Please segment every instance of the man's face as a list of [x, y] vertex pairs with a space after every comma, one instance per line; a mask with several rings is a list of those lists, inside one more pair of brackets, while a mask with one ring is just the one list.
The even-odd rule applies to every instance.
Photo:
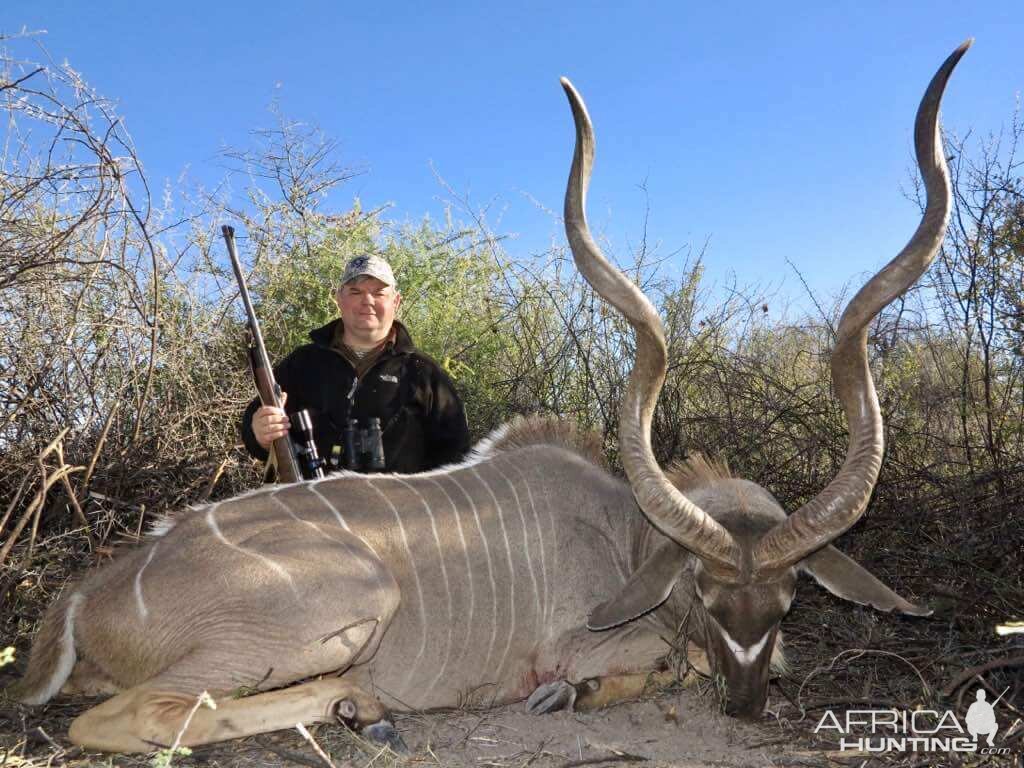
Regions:
[[346, 331], [354, 334], [364, 341], [378, 341], [384, 338], [390, 330], [397, 310], [401, 302], [401, 296], [394, 287], [389, 286], [375, 277], [365, 276], [350, 281], [339, 288], [335, 296]]

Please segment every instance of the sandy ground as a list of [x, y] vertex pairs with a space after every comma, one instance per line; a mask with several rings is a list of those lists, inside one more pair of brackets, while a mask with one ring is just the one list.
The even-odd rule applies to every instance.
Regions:
[[[634, 765], [683, 767], [826, 766], [825, 760], [791, 744], [772, 717], [757, 724], [744, 723], [717, 713], [713, 697], [690, 690], [674, 690], [643, 701], [618, 705], [593, 713], [561, 712], [543, 716], [528, 715], [522, 703], [489, 710], [397, 715], [396, 723], [411, 752], [399, 758], [338, 726], [322, 725], [311, 729], [313, 739], [335, 766], [391, 768], [398, 766], [432, 766], [512, 768]], [[152, 760], [145, 756], [107, 756], [83, 753], [66, 742], [67, 723], [88, 705], [88, 701], [66, 699], [43, 710], [8, 709], [1, 723], [0, 747], [12, 748], [10, 766], [69, 765], [150, 766]], [[328, 766], [314, 746], [293, 730], [200, 748], [191, 755], [174, 757], [173, 765], [218, 768], [305, 766]], [[41, 724], [52, 742], [33, 730]]]
[[521, 703], [489, 712], [443, 717], [405, 718], [400, 726], [414, 752], [431, 751], [443, 766], [558, 766], [592, 764], [610, 765], [636, 763], [652, 766], [770, 766], [786, 764], [779, 759], [778, 745], [765, 744], [776, 740], [765, 730], [716, 713], [708, 701], [688, 690], [646, 701], [616, 706], [594, 713], [558, 713], [539, 717], [526, 714]]

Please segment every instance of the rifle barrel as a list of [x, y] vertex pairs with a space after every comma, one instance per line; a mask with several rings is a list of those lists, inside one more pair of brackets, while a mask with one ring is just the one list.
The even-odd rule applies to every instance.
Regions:
[[[281, 389], [273, 374], [273, 369], [265, 347], [260, 327], [253, 307], [235, 245], [233, 226], [223, 225], [222, 231], [247, 315], [248, 324], [256, 359], [253, 366], [253, 373], [257, 380], [257, 389], [264, 404], [280, 408], [282, 404]], [[295, 449], [290, 437], [286, 436], [273, 441], [273, 454], [277, 469], [279, 480], [283, 482], [295, 482], [303, 479]], [[259, 370], [262, 370], [269, 386], [261, 386]], [[264, 389], [270, 390], [264, 393]]]
[[[228, 225], [222, 225], [222, 231], [247, 315], [248, 324], [261, 365], [270, 370], [271, 366], [262, 335], [251, 300], [244, 274], [237, 253], [234, 237], [234, 228]], [[275, 399], [279, 399], [278, 388], [275, 381]], [[274, 402], [274, 406], [279, 406], [279, 402]]]

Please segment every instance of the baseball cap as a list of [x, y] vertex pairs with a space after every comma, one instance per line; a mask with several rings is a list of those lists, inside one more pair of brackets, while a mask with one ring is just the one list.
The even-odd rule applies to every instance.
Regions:
[[390, 265], [384, 259], [374, 255], [362, 255], [351, 259], [345, 267], [341, 281], [343, 285], [359, 277], [366, 276], [373, 277], [392, 287], [396, 286], [396, 281]]

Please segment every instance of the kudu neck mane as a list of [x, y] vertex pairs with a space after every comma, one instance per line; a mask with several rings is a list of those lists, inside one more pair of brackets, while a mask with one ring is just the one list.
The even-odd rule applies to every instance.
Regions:
[[508, 424], [494, 431], [474, 449], [474, 453], [482, 458], [486, 458], [530, 446], [539, 445], [561, 447], [573, 452], [597, 466], [608, 469], [602, 449], [602, 438], [596, 431], [581, 428], [574, 423], [551, 416], [519, 416]]

